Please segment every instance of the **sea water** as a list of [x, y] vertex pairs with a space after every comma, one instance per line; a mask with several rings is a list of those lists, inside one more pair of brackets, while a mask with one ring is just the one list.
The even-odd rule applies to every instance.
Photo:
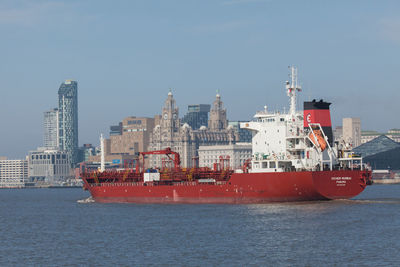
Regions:
[[170, 204], [166, 205], [144, 204], [104, 204], [82, 201], [89, 197], [88, 192], [78, 189], [0, 189], [0, 266], [205, 266], [400, 266], [400, 185], [374, 185], [368, 187], [362, 194], [352, 200], [262, 204], [252, 205], [192, 205]]

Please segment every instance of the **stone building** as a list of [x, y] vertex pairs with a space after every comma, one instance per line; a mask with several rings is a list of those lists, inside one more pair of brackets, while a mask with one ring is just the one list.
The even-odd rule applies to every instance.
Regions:
[[38, 150], [32, 151], [29, 152], [28, 161], [29, 174], [28, 174], [30, 182], [45, 182], [51, 184], [55, 184], [65, 182], [69, 178], [73, 176], [69, 157], [67, 151], [54, 150], [50, 150], [43, 148], [38, 148]]
[[[218, 93], [212, 106], [208, 123], [208, 127], [202, 126], [199, 130], [194, 130], [186, 123], [181, 126], [179, 115], [179, 111], [172, 93], [170, 91], [162, 109], [162, 113], [160, 121], [154, 128], [151, 138], [148, 150], [160, 150], [169, 147], [180, 154], [182, 167], [190, 167], [197, 164], [198, 156], [198, 149], [200, 145], [221, 145], [234, 144], [239, 139], [238, 134], [233, 127], [228, 127], [228, 122], [226, 118], [226, 110], [223, 106], [220, 95]], [[157, 155], [153, 155], [150, 161], [151, 167], [161, 167], [164, 156]]]
[[336, 126], [333, 130], [333, 137], [335, 141], [340, 141], [343, 137], [343, 127], [341, 126]]
[[343, 118], [343, 140], [354, 148], [359, 146], [360, 144], [361, 146], [361, 123], [360, 118]]
[[213, 104], [213, 106], [210, 112], [210, 116], [208, 126], [210, 130], [215, 131], [220, 131], [226, 129], [228, 126], [228, 122], [226, 113], [226, 109], [223, 107], [223, 103], [221, 100], [219, 93], [217, 93], [216, 98], [216, 99]]
[[[132, 116], [126, 118], [117, 126], [111, 126], [110, 129], [111, 130], [109, 139], [105, 140], [105, 155], [114, 155], [118, 154], [129, 155], [136, 155], [140, 152], [146, 151], [149, 145], [151, 133], [153, 132], [154, 127], [155, 123], [159, 123], [161, 117], [157, 116], [153, 118], [139, 117]], [[118, 127], [121, 130], [117, 130]]]
[[[153, 118], [131, 116], [123, 119], [118, 125], [110, 126], [110, 139], [104, 139], [104, 145], [105, 161], [106, 165], [122, 167], [138, 158], [139, 152], [144, 152], [148, 149], [150, 141], [150, 137], [153, 131], [155, 123], [159, 124], [161, 116], [157, 115]], [[96, 163], [100, 163], [100, 154], [94, 154], [89, 156], [85, 159], [86, 165], [89, 162]]]
[[[251, 159], [252, 155], [252, 143], [238, 143], [234, 144], [227, 145], [207, 146], [200, 146], [198, 151], [199, 155], [199, 167], [206, 167], [213, 168], [214, 164], [220, 164], [221, 158], [227, 160], [229, 163], [229, 168], [236, 169], [242, 167], [247, 159]], [[223, 164], [228, 164], [226, 162]]]

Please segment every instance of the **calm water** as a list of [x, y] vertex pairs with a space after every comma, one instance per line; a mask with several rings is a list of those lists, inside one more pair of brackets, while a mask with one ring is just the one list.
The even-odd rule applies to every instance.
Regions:
[[0, 266], [78, 266], [82, 265], [97, 266], [141, 266], [145, 265], [182, 266], [294, 266], [400, 266], [400, 185], [375, 185], [370, 187], [354, 200], [340, 201], [252, 205], [156, 205], [77, 203], [77, 200], [88, 198], [88, 193], [78, 189], [42, 189], [0, 190]]

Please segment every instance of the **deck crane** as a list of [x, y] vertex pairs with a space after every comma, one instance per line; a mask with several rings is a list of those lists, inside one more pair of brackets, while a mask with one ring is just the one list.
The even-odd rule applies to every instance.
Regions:
[[[180, 158], [179, 153], [172, 151], [170, 147], [168, 147], [163, 150], [150, 151], [146, 152], [140, 152], [139, 157], [140, 159], [140, 156], [143, 156], [143, 169], [144, 167], [145, 155], [165, 155], [171, 160], [173, 160], [175, 170], [179, 170], [180, 168]], [[171, 158], [171, 155], [174, 155], [174, 159]]]

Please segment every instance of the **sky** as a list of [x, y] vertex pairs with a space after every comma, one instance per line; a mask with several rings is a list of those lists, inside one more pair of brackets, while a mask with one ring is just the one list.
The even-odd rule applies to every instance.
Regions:
[[253, 115], [265, 105], [274, 111], [289, 106], [284, 84], [288, 77], [288, 65], [298, 66], [299, 80], [303, 90], [299, 96], [299, 109], [303, 100], [322, 99], [332, 103], [331, 108], [333, 126], [341, 125], [342, 117], [361, 117], [362, 130], [373, 130], [384, 132], [392, 128], [400, 128], [400, 1], [349, 1], [229, 0], [197, 1], [186, 0], [134, 1], [70, 0], [60, 1], [38, 0], [0, 0], [0, 156], [20, 158], [43, 144], [43, 112], [57, 106], [58, 88], [67, 78], [78, 81], [79, 123], [79, 144], [91, 143], [98, 146], [100, 133], [108, 134], [110, 125], [114, 125], [127, 116], [153, 116], [159, 113], [171, 87], [180, 111], [180, 118], [186, 113], [188, 104], [212, 104], [219, 89], [229, 120], [251, 120]]

